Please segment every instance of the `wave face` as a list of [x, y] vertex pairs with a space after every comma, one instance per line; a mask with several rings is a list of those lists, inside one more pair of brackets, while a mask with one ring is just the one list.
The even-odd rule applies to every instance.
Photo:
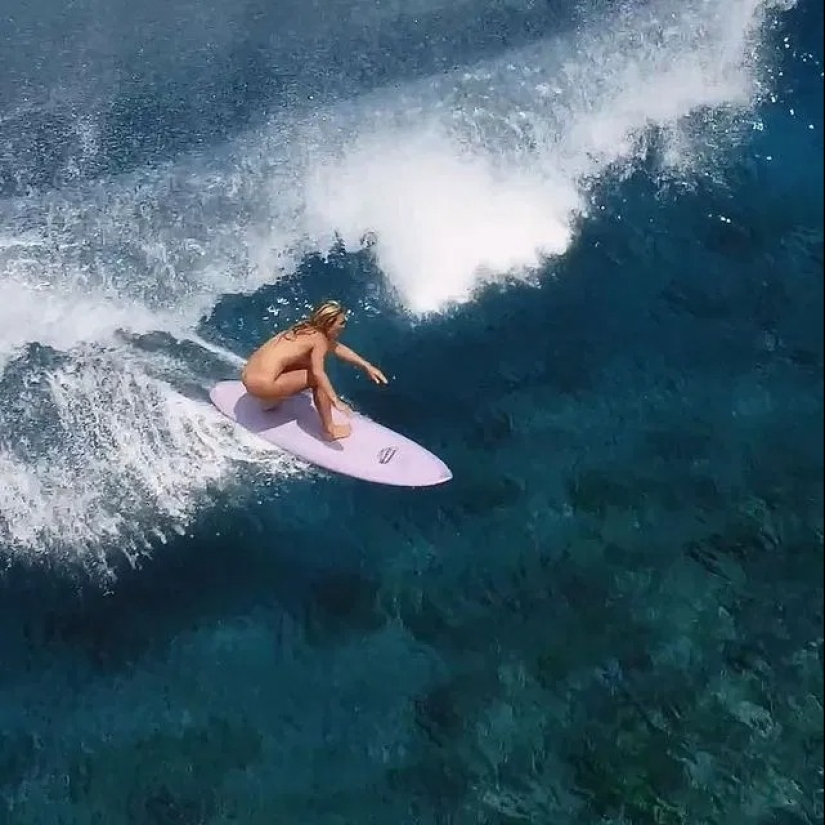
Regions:
[[[0, 811], [13, 821], [391, 823], [555, 822], [559, 825], [821, 821], [822, 724], [822, 4], [784, 0], [570, 0], [411, 0], [77, 1], [66, 5], [6, 0], [0, 22], [0, 628]], [[452, 484], [415, 496], [326, 477], [232, 428], [207, 401], [212, 383], [235, 376], [245, 357], [274, 329], [330, 295], [354, 309], [346, 335], [393, 378], [380, 392], [336, 366], [333, 380], [356, 406], [434, 449], [455, 471]]]
[[[753, 107], [769, 87], [760, 49], [771, 7], [755, 0], [731, 2], [660, 3], [538, 11], [533, 3], [390, 6], [327, 4], [311, 13], [302, 5], [192, 8], [192, 3], [150, 4], [136, 11], [88, 2], [49, 18], [26, 4], [15, 10], [13, 33], [24, 47], [5, 52], [0, 156], [7, 195], [0, 203], [0, 356], [7, 407], [1, 461], [7, 493], [0, 523], [5, 543], [29, 549], [65, 540], [73, 549], [125, 534], [145, 536], [146, 524], [167, 518], [180, 525], [201, 490], [227, 472], [237, 444], [202, 403], [183, 396], [168, 372], [190, 373], [194, 364], [169, 349], [136, 349], [135, 336], [162, 334], [185, 340], [223, 293], [248, 293], [294, 269], [303, 254], [326, 250], [339, 237], [349, 249], [372, 237], [375, 259], [397, 300], [413, 314], [431, 313], [468, 300], [488, 281], [531, 277], [546, 260], [564, 256], [591, 207], [592, 185], [656, 152], [663, 174], [706, 173], [754, 118]], [[126, 472], [134, 480], [128, 503], [110, 496]], [[227, 95], [236, 105], [226, 117], [218, 111]], [[56, 31], [64, 32], [61, 51], [50, 48]], [[258, 106], [254, 119], [235, 110]]]

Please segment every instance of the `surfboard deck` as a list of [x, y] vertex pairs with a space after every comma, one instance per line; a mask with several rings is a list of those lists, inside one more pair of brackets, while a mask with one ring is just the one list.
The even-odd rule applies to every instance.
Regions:
[[333, 415], [336, 422], [350, 423], [353, 432], [347, 438], [331, 442], [322, 438], [321, 423], [310, 392], [303, 392], [284, 400], [272, 409], [265, 409], [261, 402], [248, 394], [240, 381], [230, 380], [217, 383], [209, 392], [212, 403], [227, 417], [264, 440], [309, 463], [330, 471], [375, 483], [411, 487], [433, 486], [450, 480], [453, 474], [444, 462], [423, 446], [359, 413], [347, 417], [335, 410]]

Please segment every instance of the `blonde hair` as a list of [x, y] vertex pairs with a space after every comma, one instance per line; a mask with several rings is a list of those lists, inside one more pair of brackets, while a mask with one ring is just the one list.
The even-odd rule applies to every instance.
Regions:
[[322, 303], [315, 308], [308, 318], [303, 319], [290, 327], [287, 331], [287, 335], [305, 334], [316, 331], [326, 334], [338, 318], [345, 313], [345, 308], [337, 301], [329, 300]]

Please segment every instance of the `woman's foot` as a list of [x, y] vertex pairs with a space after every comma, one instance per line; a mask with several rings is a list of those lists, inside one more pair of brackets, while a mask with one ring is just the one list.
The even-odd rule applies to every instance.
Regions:
[[351, 425], [347, 424], [333, 424], [323, 432], [326, 440], [336, 440], [348, 437], [351, 433]]

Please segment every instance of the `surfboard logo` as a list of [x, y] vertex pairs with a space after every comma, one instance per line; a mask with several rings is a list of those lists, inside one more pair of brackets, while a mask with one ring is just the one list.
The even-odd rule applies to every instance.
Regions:
[[377, 455], [379, 464], [386, 465], [393, 459], [397, 452], [397, 449], [394, 447], [384, 447], [379, 451]]

